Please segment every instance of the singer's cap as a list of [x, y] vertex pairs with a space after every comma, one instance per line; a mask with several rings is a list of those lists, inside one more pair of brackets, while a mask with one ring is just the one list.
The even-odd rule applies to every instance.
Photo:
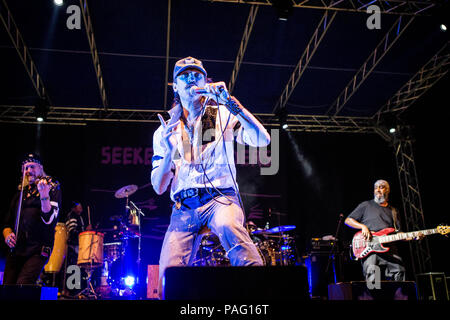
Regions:
[[40, 157], [36, 154], [30, 153], [24, 157], [22, 161], [22, 165], [26, 165], [24, 164], [32, 162], [35, 163], [42, 164], [41, 161]]
[[195, 58], [189, 56], [189, 57], [184, 58], [177, 61], [174, 68], [173, 75], [173, 80], [182, 72], [187, 69], [196, 69], [203, 73], [206, 78], [207, 74], [207, 73], [203, 66], [202, 62], [199, 60]]

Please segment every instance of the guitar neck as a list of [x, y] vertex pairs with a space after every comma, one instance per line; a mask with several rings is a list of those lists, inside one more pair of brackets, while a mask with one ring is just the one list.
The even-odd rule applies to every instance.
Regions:
[[438, 233], [437, 229], [436, 228], [434, 229], [429, 229], [411, 232], [400, 233], [396, 234], [382, 236], [378, 237], [378, 241], [381, 243], [387, 243], [396, 241], [403, 240], [410, 238], [414, 238], [418, 236], [420, 232], [421, 233], [425, 236], [434, 234]]

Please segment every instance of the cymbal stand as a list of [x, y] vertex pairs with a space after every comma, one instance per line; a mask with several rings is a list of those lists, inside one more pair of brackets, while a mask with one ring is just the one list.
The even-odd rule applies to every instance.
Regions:
[[137, 272], [136, 283], [138, 290], [138, 297], [140, 297], [141, 293], [140, 280], [141, 268], [140, 270], [141, 256], [141, 220], [140, 215], [145, 216], [141, 209], [138, 207], [130, 200], [129, 202], [137, 213], [138, 237], [138, 247], [137, 268]]

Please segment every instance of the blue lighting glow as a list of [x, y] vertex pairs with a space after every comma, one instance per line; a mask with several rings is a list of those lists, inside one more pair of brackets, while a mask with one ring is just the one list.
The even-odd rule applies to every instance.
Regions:
[[127, 276], [124, 280], [125, 285], [129, 287], [133, 287], [135, 283], [135, 278], [132, 276]]

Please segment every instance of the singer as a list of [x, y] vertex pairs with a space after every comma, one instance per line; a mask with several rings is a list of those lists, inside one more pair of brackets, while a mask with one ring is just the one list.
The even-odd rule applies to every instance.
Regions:
[[[264, 264], [244, 225], [244, 215], [236, 181], [236, 170], [234, 162], [233, 142], [235, 137], [237, 142], [257, 147], [267, 146], [270, 142], [269, 134], [259, 121], [235, 98], [230, 95], [224, 82], [208, 83], [207, 73], [201, 61], [190, 56], [176, 62], [173, 72], [173, 82], [174, 100], [172, 108], [169, 112], [170, 118], [167, 122], [158, 114], [161, 125], [155, 132], [153, 138], [153, 151], [151, 179], [152, 185], [157, 194], [163, 194], [171, 184], [170, 195], [173, 205], [170, 223], [163, 242], [160, 258], [160, 289], [165, 269], [170, 266], [191, 265], [195, 256], [203, 233], [208, 229], [217, 235], [233, 266], [258, 266]], [[214, 132], [214, 139], [202, 139], [202, 133], [208, 130]]]
[[40, 160], [36, 154], [28, 154], [22, 162], [22, 178], [16, 194], [11, 201], [10, 208], [5, 217], [2, 230], [6, 245], [11, 249], [6, 259], [3, 284], [36, 284], [42, 270], [49, 259], [54, 240], [55, 227], [61, 202], [61, 193], [59, 183], [46, 175]]

